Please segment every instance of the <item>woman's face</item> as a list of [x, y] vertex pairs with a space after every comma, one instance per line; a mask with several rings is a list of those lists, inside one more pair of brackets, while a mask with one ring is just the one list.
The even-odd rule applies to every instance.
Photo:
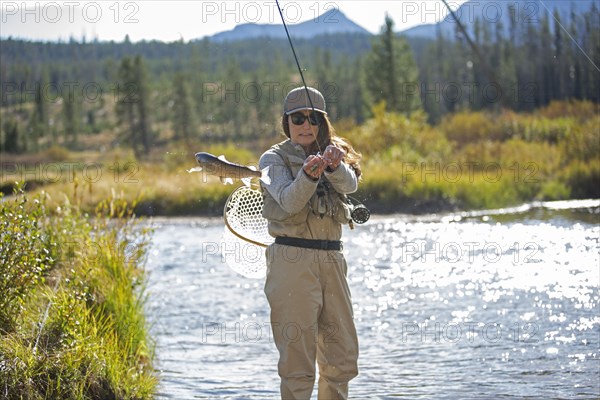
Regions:
[[[309, 110], [301, 110], [288, 116], [288, 121], [290, 133], [290, 138], [293, 143], [298, 144], [306, 148], [307, 148], [316, 140], [318, 132], [318, 125], [317, 120], [314, 119], [314, 113]], [[318, 112], [317, 113], [317, 119], [322, 120]]]

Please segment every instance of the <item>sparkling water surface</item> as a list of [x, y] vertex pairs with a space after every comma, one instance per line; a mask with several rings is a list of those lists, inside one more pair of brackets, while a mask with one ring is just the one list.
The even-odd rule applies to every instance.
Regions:
[[[360, 346], [359, 376], [350, 383], [351, 399], [392, 399], [400, 397], [413, 399], [504, 398], [583, 399], [600, 398], [600, 291], [600, 200], [528, 204], [512, 209], [414, 217], [402, 215], [374, 217], [366, 224], [344, 232], [345, 252], [349, 266], [348, 273]], [[233, 251], [219, 242], [223, 232], [222, 219], [156, 219], [148, 261], [147, 316], [156, 345], [156, 366], [160, 373], [159, 399], [279, 399], [279, 378], [277, 374], [277, 352], [271, 336], [268, 304], [263, 293], [263, 279], [249, 279], [235, 273], [224, 263], [221, 251]]]

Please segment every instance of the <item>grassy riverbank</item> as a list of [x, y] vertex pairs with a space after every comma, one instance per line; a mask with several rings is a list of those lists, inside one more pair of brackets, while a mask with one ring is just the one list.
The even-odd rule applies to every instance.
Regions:
[[[373, 108], [372, 117], [360, 126], [344, 120], [334, 123], [339, 134], [349, 138], [357, 149], [363, 153], [364, 178], [356, 197], [377, 213], [395, 212], [412, 213], [505, 207], [535, 200], [559, 200], [600, 197], [600, 110], [597, 104], [581, 102], [557, 102], [531, 113], [465, 111], [450, 114], [440, 124], [433, 126], [427, 123], [425, 114], [416, 112], [409, 117], [400, 114], [386, 113], [383, 104]], [[59, 204], [65, 195], [74, 197], [77, 205], [87, 212], [93, 212], [98, 203], [109, 196], [134, 203], [135, 215], [218, 215], [233, 186], [224, 186], [215, 177], [200, 173], [190, 174], [186, 171], [195, 166], [194, 151], [206, 151], [217, 155], [224, 154], [230, 160], [244, 165], [256, 164], [262, 151], [283, 137], [266, 137], [257, 142], [235, 142], [217, 137], [211, 144], [197, 143], [193, 148], [173, 140], [166, 131], [162, 136], [164, 145], [155, 147], [147, 160], [137, 160], [131, 150], [102, 146], [102, 133], [79, 152], [70, 152], [60, 147], [53, 147], [41, 153], [18, 156], [3, 154], [1, 185], [3, 192], [11, 192], [13, 181], [27, 181], [30, 189], [37, 193], [43, 189], [50, 195], [50, 204]]]
[[0, 397], [8, 399], [151, 399], [158, 381], [152, 368], [153, 345], [150, 341], [143, 312], [144, 292], [143, 266], [147, 232], [132, 225], [125, 203], [115, 199], [103, 202], [92, 219], [72, 202], [65, 201], [59, 206], [50, 206], [45, 196], [25, 195], [21, 194], [0, 200], [0, 304]]

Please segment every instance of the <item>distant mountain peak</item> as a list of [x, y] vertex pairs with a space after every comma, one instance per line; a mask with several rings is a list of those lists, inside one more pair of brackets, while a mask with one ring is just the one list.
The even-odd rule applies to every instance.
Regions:
[[[343, 12], [336, 8], [328, 10], [317, 17], [297, 24], [287, 24], [291, 35], [295, 38], [311, 38], [316, 36], [325, 34], [352, 33], [371, 34], [368, 31], [348, 18]], [[244, 23], [236, 26], [231, 30], [215, 34], [215, 35], [208, 37], [209, 40], [218, 42], [233, 41], [263, 37], [270, 38], [284, 38], [286, 35], [282, 24], [268, 24]]]
[[[525, 29], [529, 26], [534, 25], [540, 26], [544, 17], [554, 18], [550, 14], [557, 12], [563, 21], [569, 20], [572, 14], [579, 15], [589, 11], [593, 4], [600, 8], [600, 0], [549, 0], [545, 1], [519, 0], [502, 1], [492, 0], [469, 0], [461, 5], [455, 12], [460, 21], [464, 24], [467, 30], [472, 33], [475, 20], [482, 22], [490, 29], [500, 23], [505, 31], [512, 25]], [[405, 36], [434, 39], [438, 33], [449, 38], [454, 36], [457, 24], [449, 14], [446, 18], [436, 24], [423, 24], [400, 32]]]

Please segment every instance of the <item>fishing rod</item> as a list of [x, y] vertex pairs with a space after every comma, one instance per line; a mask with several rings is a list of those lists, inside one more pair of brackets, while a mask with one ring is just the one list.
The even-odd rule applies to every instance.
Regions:
[[314, 119], [317, 121], [317, 133], [315, 136], [315, 140], [320, 154], [322, 151], [318, 138], [321, 128], [321, 119], [318, 117], [310, 95], [298, 57], [295, 50], [285, 19], [283, 15], [283, 11], [279, 3], [279, 0], [275, 0], [286, 34], [299, 72], [301, 77], [302, 82], [313, 114]]
[[[317, 122], [317, 135], [315, 135], [315, 141], [319, 150], [319, 154], [323, 152], [319, 143], [318, 137], [321, 127], [321, 122], [320, 118], [317, 118], [316, 111], [311, 98], [304, 76], [302, 69], [299, 62], [285, 19], [283, 15], [283, 11], [279, 4], [279, 0], [275, 0], [277, 5], [282, 22], [297, 65], [308, 100], [314, 117]], [[348, 197], [348, 202], [352, 207], [351, 215], [352, 219], [350, 222], [353, 228], [352, 221], [361, 224], [365, 223], [370, 217], [370, 211], [360, 202], [353, 198]]]
[[[241, 186], [230, 195], [226, 202], [223, 213], [224, 222], [228, 232], [232, 234], [224, 236], [226, 244], [234, 244], [236, 249], [248, 249], [244, 246], [253, 246], [258, 249], [257, 254], [264, 255], [264, 250], [259, 250], [273, 243], [273, 238], [268, 231], [268, 221], [263, 217], [262, 212], [264, 206], [262, 193], [258, 190], [247, 186]], [[226, 263], [236, 272], [248, 277], [264, 277], [266, 270], [266, 259], [262, 257], [238, 257], [242, 255], [236, 250], [233, 258], [228, 254], [223, 253]], [[322, 121], [317, 115], [302, 69], [278, 0], [275, 0], [292, 51], [313, 116], [317, 122], [317, 135], [314, 134], [313, 125], [309, 122], [309, 126], [315, 138], [319, 154], [323, 153], [318, 138]], [[359, 211], [353, 212], [352, 217], [356, 219], [357, 223], [362, 223], [368, 220], [370, 213], [362, 204], [354, 208]], [[206, 161], [204, 154], [199, 160], [197, 155], [197, 161]], [[246, 242], [241, 244], [239, 240]]]
[[459, 29], [466, 39], [469, 45], [476, 56], [479, 60], [490, 82], [497, 82], [495, 75], [489, 65], [484, 58], [476, 44], [472, 40], [467, 31], [446, 0], [441, 0], [445, 5], [456, 22]]

